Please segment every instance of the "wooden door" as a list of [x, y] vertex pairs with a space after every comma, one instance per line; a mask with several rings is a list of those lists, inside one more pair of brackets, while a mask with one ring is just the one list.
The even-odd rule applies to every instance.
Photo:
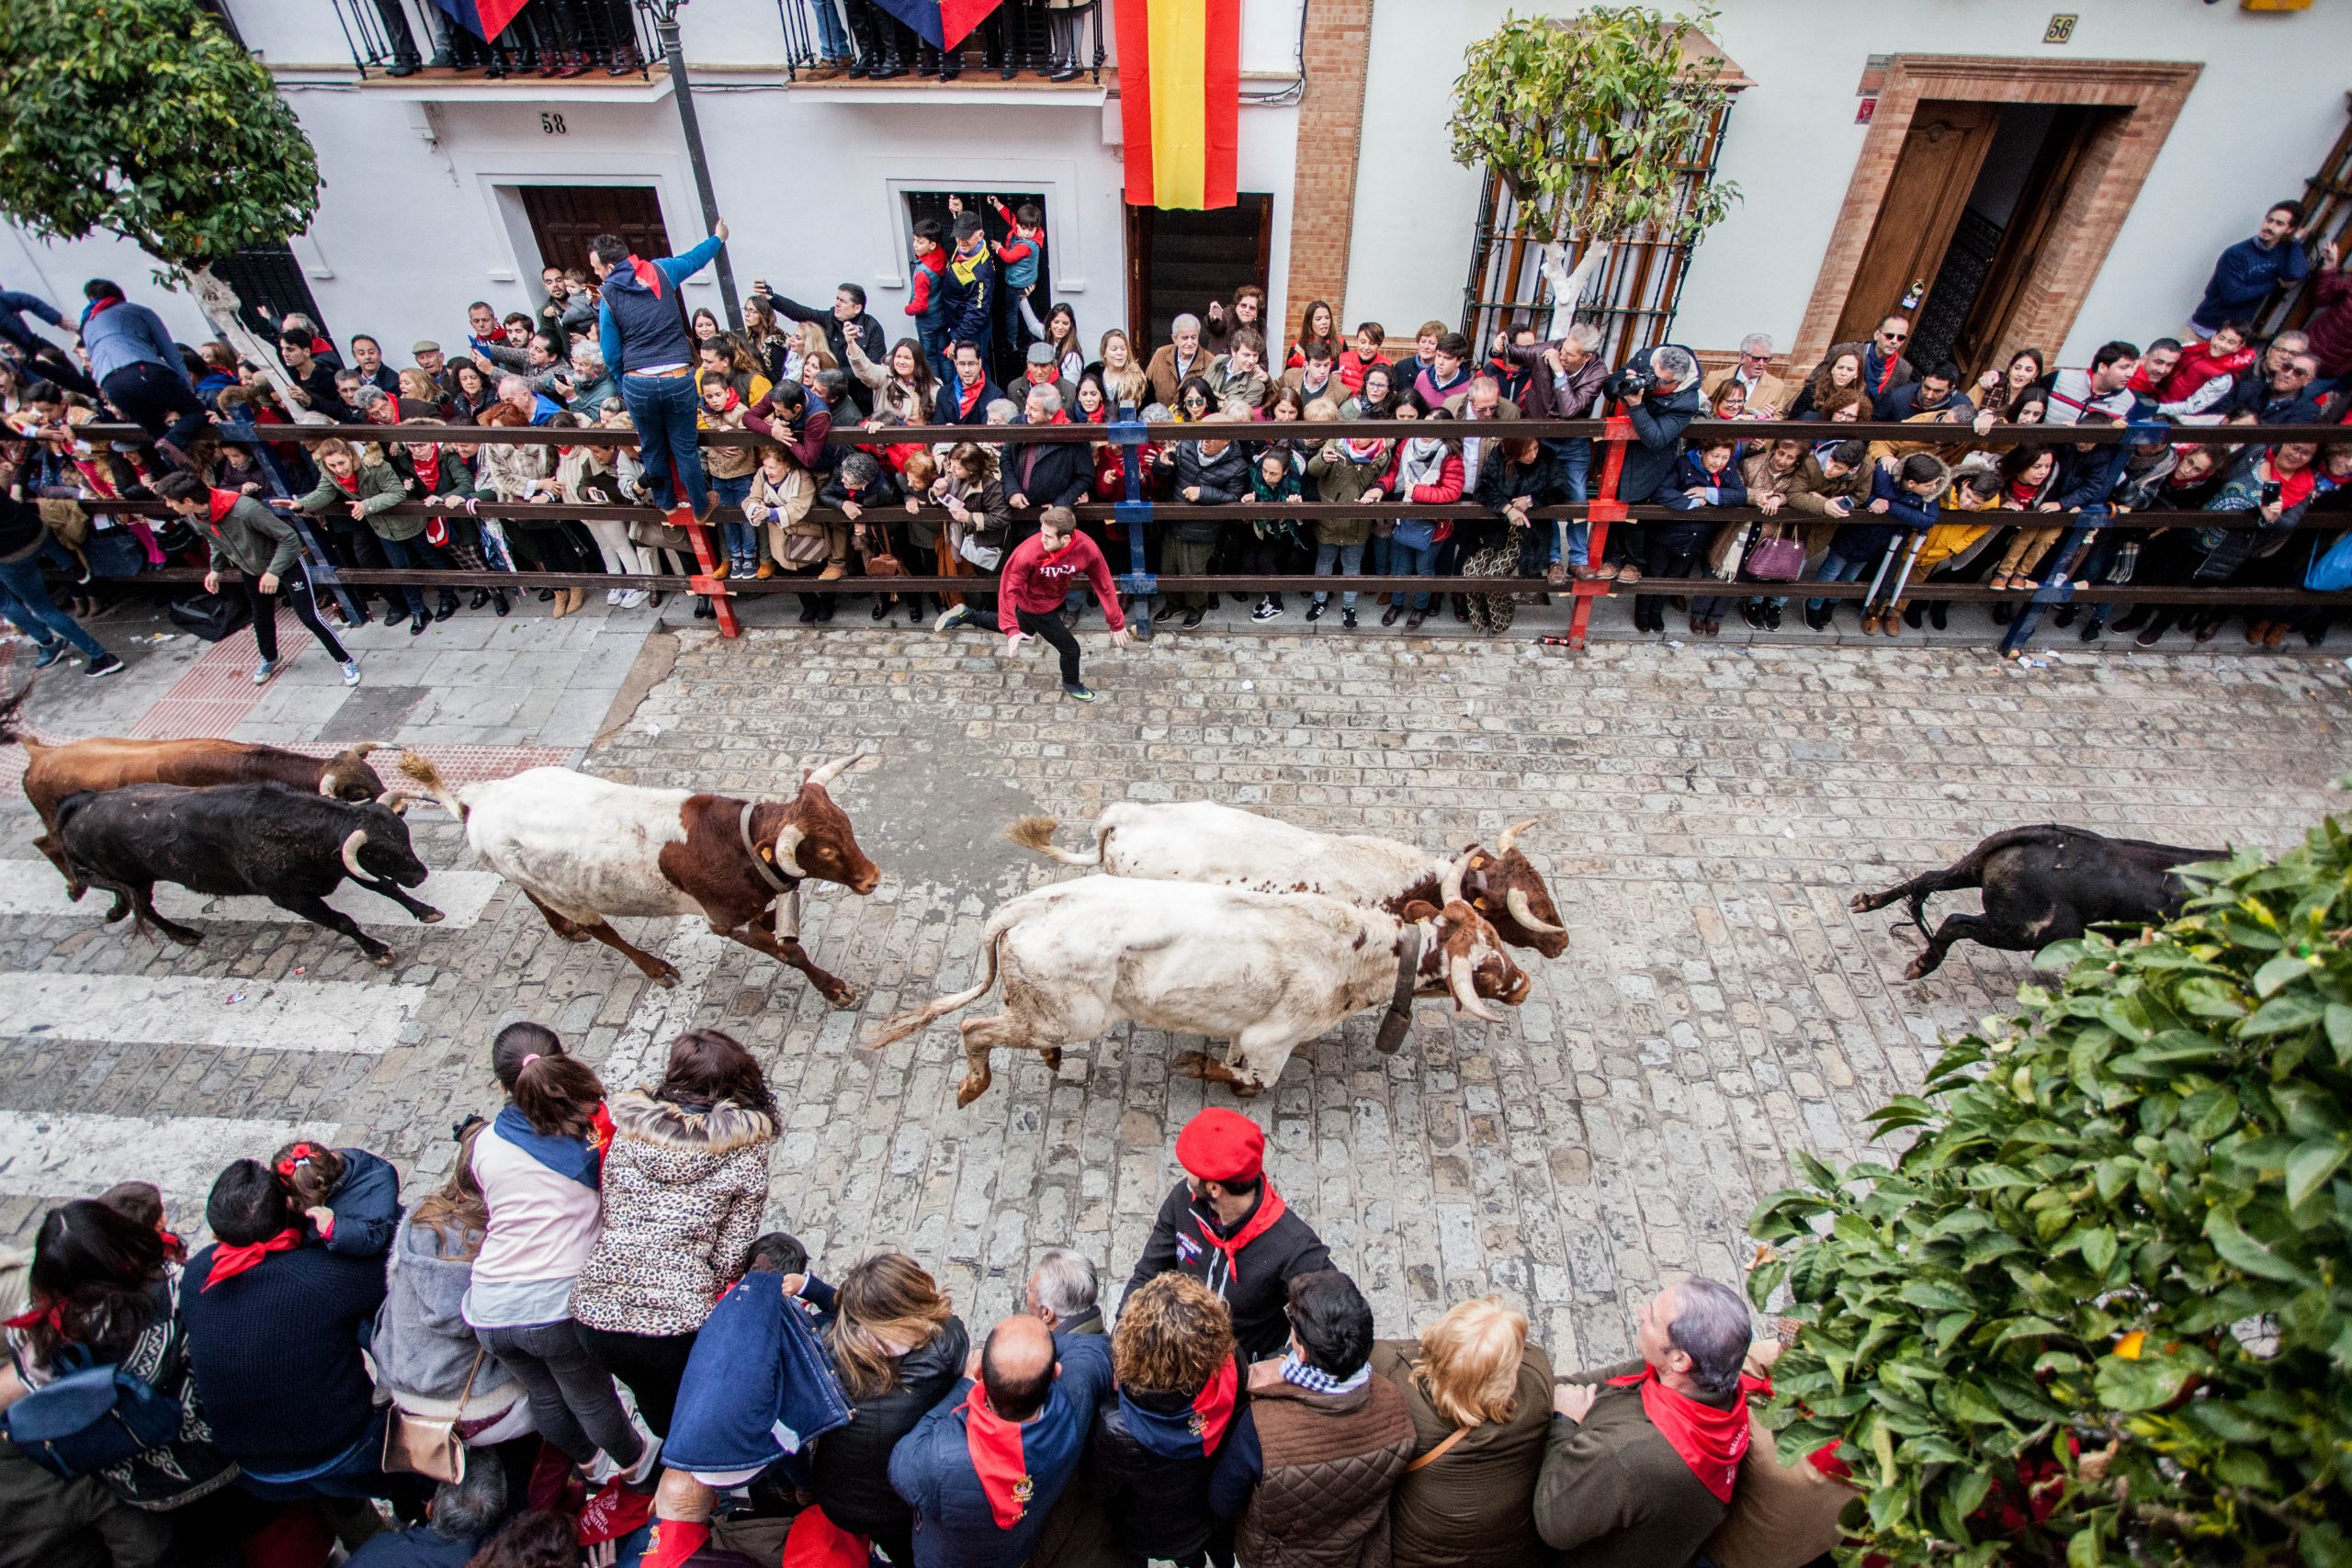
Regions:
[[1992, 103], [1931, 100], [1919, 103], [1849, 294], [1834, 341], [1849, 342], [1868, 337], [1883, 317], [1899, 310], [1906, 291], [1935, 277], [1997, 128], [2001, 106]]
[[2128, 111], [2070, 104], [2058, 109], [2039, 150], [1989, 268], [1951, 350], [1952, 359], [1971, 374], [2005, 363], [2001, 351], [2037, 265], [2060, 226], [2061, 213], [2089, 156], [2098, 130]]
[[519, 190], [539, 252], [541, 265], [589, 270], [588, 247], [596, 236], [610, 233], [623, 239], [638, 255], [655, 259], [673, 254], [661, 212], [658, 192], [652, 187], [611, 186], [524, 186]]
[[[1210, 299], [1230, 300], [1235, 290], [1251, 282], [1266, 288], [1271, 243], [1271, 194], [1241, 192], [1235, 207], [1201, 211], [1128, 207], [1128, 329], [1140, 357], [1148, 359], [1155, 345], [1169, 341], [1170, 323], [1178, 313], [1202, 314]], [[1270, 355], [1280, 354], [1281, 344], [1270, 344]]]

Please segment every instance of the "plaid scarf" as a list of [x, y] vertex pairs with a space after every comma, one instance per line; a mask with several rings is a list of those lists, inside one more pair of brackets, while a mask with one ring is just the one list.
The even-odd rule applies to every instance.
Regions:
[[1338, 1379], [1327, 1372], [1301, 1361], [1294, 1350], [1286, 1353], [1280, 1366], [1280, 1374], [1284, 1381], [1315, 1393], [1336, 1394], [1349, 1392], [1366, 1383], [1371, 1376], [1368, 1362], [1349, 1378]]

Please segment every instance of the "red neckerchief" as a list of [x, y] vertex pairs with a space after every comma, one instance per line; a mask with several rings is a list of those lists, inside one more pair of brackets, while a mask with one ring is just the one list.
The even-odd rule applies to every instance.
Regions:
[[116, 295], [94, 301], [86, 307], [80, 318], [79, 326], [85, 328], [91, 320], [106, 310], [128, 302], [123, 296]]
[[2033, 505], [2041, 490], [2040, 485], [2021, 478], [2011, 481], [2008, 487], [2009, 497], [2026, 506]]
[[356, 496], [358, 486], [358, 474], [356, 467], [353, 473], [347, 476], [329, 474], [329, 478], [347, 495]]
[[240, 498], [238, 492], [214, 488], [208, 491], [208, 521], [216, 525], [224, 520]]
[[1011, 1529], [1022, 1520], [1034, 1494], [1034, 1483], [1026, 1470], [1021, 1424], [1000, 1417], [988, 1406], [984, 1386], [975, 1382], [962, 1407], [966, 1415], [967, 1449], [975, 1474], [999, 1529]]
[[2280, 504], [2287, 509], [2301, 504], [2308, 500], [2316, 487], [2318, 469], [2314, 464], [2290, 473], [2282, 473], [2277, 467], [2277, 448], [2273, 447], [2264, 460], [2280, 485]]
[[1891, 355], [1883, 356], [1876, 391], [1882, 395], [1887, 391], [1896, 367], [1898, 356]]
[[632, 254], [627, 263], [637, 280], [657, 299], [662, 296], [665, 279], [657, 266]]
[[14, 1330], [28, 1330], [44, 1325], [61, 1340], [67, 1338], [62, 1320], [63, 1302], [54, 1301], [44, 1306], [35, 1306], [25, 1312], [0, 1322], [0, 1326]]
[[600, 1156], [609, 1148], [615, 1135], [616, 1126], [607, 1104], [600, 1100], [591, 1118], [589, 1130], [583, 1140], [590, 1149]]
[[299, 1229], [288, 1227], [264, 1242], [254, 1244], [217, 1246], [208, 1278], [199, 1293], [209, 1291], [222, 1280], [256, 1268], [268, 1254], [293, 1250], [301, 1245], [302, 1235]]
[[437, 491], [440, 483], [441, 467], [440, 446], [436, 444], [430, 446], [430, 457], [419, 457], [412, 454], [412, 459], [417, 478], [428, 491]]
[[959, 414], [967, 417], [986, 389], [987, 383], [985, 374], [981, 380], [967, 389], [959, 380], [956, 389]]
[[1202, 1441], [1204, 1457], [1216, 1453], [1235, 1412], [1238, 1379], [1236, 1362], [1228, 1357], [1193, 1401], [1189, 1427]]
[[725, 396], [725, 400], [718, 412], [722, 414], [732, 412], [741, 404], [741, 397], [730, 381], [722, 384]]
[[1201, 1221], [1198, 1228], [1204, 1242], [1226, 1255], [1229, 1279], [1238, 1281], [1238, 1253], [1268, 1231], [1286, 1212], [1286, 1204], [1268, 1181], [1261, 1178], [1262, 1194], [1260, 1205], [1233, 1237], [1227, 1239], [1217, 1235], [1212, 1218], [1194, 1212]]
[[1747, 1401], [1752, 1393], [1771, 1394], [1769, 1381], [1742, 1374], [1738, 1386], [1738, 1397], [1730, 1407], [1719, 1408], [1667, 1388], [1655, 1367], [1645, 1364], [1642, 1373], [1607, 1380], [1611, 1386], [1639, 1386], [1645, 1416], [1717, 1501], [1728, 1504], [1750, 1434]]

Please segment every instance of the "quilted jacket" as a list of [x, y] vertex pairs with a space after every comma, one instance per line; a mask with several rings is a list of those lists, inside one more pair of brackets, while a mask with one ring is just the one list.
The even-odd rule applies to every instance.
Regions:
[[1314, 1393], [1286, 1382], [1253, 1390], [1249, 1414], [1261, 1454], [1261, 1480], [1236, 1529], [1236, 1553], [1252, 1568], [1389, 1568], [1392, 1559], [1389, 1498], [1416, 1449], [1416, 1433], [1404, 1400], [1395, 1385], [1378, 1375], [1340, 1395]]
[[615, 1134], [603, 1164], [604, 1224], [596, 1246], [576, 1278], [571, 1315], [594, 1328], [648, 1335], [679, 1335], [699, 1329], [722, 1288], [741, 1276], [762, 1222], [776, 1128], [770, 1116], [724, 1101], [705, 1109], [656, 1100], [644, 1089], [631, 1089], [611, 1099]]

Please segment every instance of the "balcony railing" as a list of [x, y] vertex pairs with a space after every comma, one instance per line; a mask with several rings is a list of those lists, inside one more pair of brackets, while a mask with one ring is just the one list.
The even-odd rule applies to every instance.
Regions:
[[495, 80], [512, 78], [650, 77], [650, 63], [658, 57], [640, 12], [628, 0], [531, 0], [493, 43], [485, 43], [429, 0], [332, 0], [359, 74], [403, 78]]
[[1106, 57], [1100, 0], [1006, 0], [956, 49], [943, 53], [876, 6], [846, 0], [777, 0], [792, 81], [955, 82], [967, 80], [1073, 82], [1084, 77], [1099, 86]]

